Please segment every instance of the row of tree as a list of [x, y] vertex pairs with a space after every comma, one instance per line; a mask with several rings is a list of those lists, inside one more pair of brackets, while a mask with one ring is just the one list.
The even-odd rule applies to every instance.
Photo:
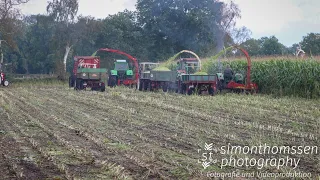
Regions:
[[251, 56], [264, 56], [285, 55], [296, 55], [297, 48], [299, 49], [301, 48], [308, 56], [319, 55], [320, 55], [320, 34], [314, 33], [310, 33], [305, 36], [304, 36], [302, 41], [298, 44], [293, 44], [292, 46], [288, 47], [287, 47], [280, 43], [278, 39], [274, 36], [268, 37], [263, 37], [259, 39], [249, 39], [242, 43], [241, 44], [248, 52]]
[[[78, 0], [48, 0], [47, 15], [39, 15], [23, 16], [20, 12], [17, 5], [28, 2], [29, 0], [0, 1], [0, 40], [5, 40], [0, 47], [1, 53], [3, 50], [5, 64], [10, 64], [14, 73], [64, 73], [66, 69], [70, 70], [72, 66], [73, 55], [90, 55], [98, 49], [107, 47], [124, 51], [136, 57], [141, 61], [158, 61], [165, 60], [181, 50], [188, 49], [193, 51], [203, 57], [210, 56], [220, 51], [225, 47], [236, 43], [242, 45], [252, 56], [265, 55], [283, 55], [295, 53], [295, 46], [288, 48], [281, 44], [276, 37], [264, 37], [260, 39], [250, 39], [250, 31], [244, 27], [239, 29], [235, 28], [236, 20], [240, 18], [241, 13], [237, 5], [232, 2], [228, 4], [215, 0], [205, 0], [201, 1], [195, 0], [137, 0], [136, 11], [124, 11], [107, 17], [103, 19], [96, 19], [92, 17], [77, 16], [78, 12]], [[303, 49], [313, 53], [313, 55], [320, 54], [320, 42], [319, 34], [310, 33], [306, 36], [301, 43]], [[120, 58], [115, 55], [99, 53], [102, 59], [109, 59]]]

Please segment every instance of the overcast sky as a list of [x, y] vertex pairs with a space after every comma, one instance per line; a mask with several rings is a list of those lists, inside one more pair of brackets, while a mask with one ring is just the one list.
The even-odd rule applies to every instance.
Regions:
[[[237, 27], [245, 26], [251, 30], [253, 38], [259, 38], [263, 36], [268, 36], [275, 35], [284, 45], [289, 46], [302, 40], [302, 36], [304, 36], [311, 32], [320, 33], [320, 0], [234, 0], [235, 3], [238, 4], [241, 11], [242, 18], [237, 21]], [[92, 16], [98, 18], [104, 18], [110, 14], [114, 14], [125, 9], [134, 10], [135, 6], [136, 0], [79, 0], [79, 14]], [[21, 6], [23, 14], [42, 14], [46, 13], [47, 0], [30, 0], [30, 2]], [[222, 0], [226, 2], [230, 2], [230, 0]]]

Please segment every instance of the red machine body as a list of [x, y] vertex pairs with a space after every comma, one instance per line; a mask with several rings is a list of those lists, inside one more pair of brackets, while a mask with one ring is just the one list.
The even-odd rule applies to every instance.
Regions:
[[245, 54], [247, 61], [248, 65], [247, 66], [246, 83], [244, 84], [237, 83], [233, 81], [231, 81], [227, 84], [226, 88], [229, 89], [240, 89], [248, 91], [252, 91], [257, 92], [258, 90], [258, 85], [256, 83], [252, 83], [251, 80], [251, 60], [249, 55], [247, 51], [241, 48], [242, 47], [235, 46], [235, 48], [239, 49], [241, 52]]
[[94, 56], [76, 56], [74, 57], [74, 61], [73, 74], [75, 75], [77, 74], [77, 70], [79, 66], [85, 68], [100, 68], [100, 57]]
[[[137, 85], [139, 77], [139, 65], [137, 59], [130, 55], [122, 51], [113, 49], [106, 48], [102, 48], [97, 51], [97, 52], [101, 51], [115, 53], [117, 54], [126, 56], [129, 60], [133, 63], [135, 71], [135, 74], [133, 79], [128, 79], [122, 82], [123, 84], [128, 86], [131, 85], [131, 86], [133, 85]], [[118, 82], [118, 85], [120, 85], [120, 82]]]

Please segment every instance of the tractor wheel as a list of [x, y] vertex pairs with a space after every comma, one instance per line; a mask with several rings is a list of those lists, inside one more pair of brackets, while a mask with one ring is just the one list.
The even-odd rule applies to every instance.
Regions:
[[148, 83], [149, 82], [145, 81], [143, 83], [143, 90], [146, 91], [148, 90]]
[[210, 86], [209, 85], [208, 91], [209, 95], [214, 96], [214, 88], [213, 88]]
[[186, 94], [187, 88], [185, 84], [182, 84], [179, 92], [181, 93], [179, 94]]
[[83, 90], [83, 84], [82, 80], [79, 79], [78, 88], [79, 90]]
[[139, 84], [138, 90], [141, 91], [142, 91], [143, 87], [143, 81], [141, 80], [140, 79]]
[[175, 93], [180, 93], [181, 86], [180, 88], [180, 86], [177, 82], [176, 85]]
[[74, 83], [73, 76], [70, 76], [69, 79], [69, 88], [73, 87]]
[[168, 92], [168, 84], [166, 83], [164, 83], [162, 87], [163, 91], [164, 92]]
[[74, 83], [73, 88], [74, 86], [74, 90], [77, 90], [77, 80], [75, 80]]
[[116, 86], [117, 84], [117, 77], [115, 76], [111, 76], [113, 75], [109, 76], [108, 84], [110, 88], [111, 86], [111, 88]]
[[152, 83], [150, 82], [149, 81], [148, 86], [149, 91], [153, 91]]
[[3, 83], [3, 86], [7, 87], [8, 85], [9, 87], [9, 81], [5, 80]]
[[77, 79], [76, 81], [75, 90], [83, 90], [84, 88], [83, 87], [83, 83], [81, 79]]
[[188, 88], [187, 94], [190, 95], [194, 94], [195, 90], [194, 88], [190, 88], [189, 90]]
[[257, 90], [256, 89], [252, 89], [250, 92], [252, 96], [253, 95], [257, 94]]
[[106, 88], [105, 86], [101, 86], [100, 90], [101, 92], [105, 92]]
[[223, 81], [222, 80], [218, 80], [217, 85], [218, 89], [220, 92], [221, 93], [224, 88], [223, 83]]
[[80, 90], [80, 80], [78, 79], [76, 79], [74, 88], [76, 89], [74, 90]]

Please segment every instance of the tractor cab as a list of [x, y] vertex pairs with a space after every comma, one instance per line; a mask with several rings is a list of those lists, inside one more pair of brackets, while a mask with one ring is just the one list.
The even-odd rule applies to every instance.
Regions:
[[177, 65], [177, 70], [179, 73], [186, 74], [193, 74], [199, 71], [200, 69], [200, 64], [197, 58], [181, 58], [180, 61], [179, 59], [177, 63], [178, 67]]
[[109, 77], [108, 80], [108, 86], [110, 87], [114, 87], [114, 86], [123, 84], [126, 85], [131, 84], [128, 82], [132, 81], [133, 78], [134, 80], [133, 72], [132, 68], [131, 70], [129, 64], [127, 61], [128, 60], [116, 60], [114, 63], [114, 69], [110, 71]]
[[217, 73], [216, 75], [217, 77], [219, 89], [223, 89], [228, 88], [228, 84], [232, 84], [245, 85], [245, 82], [244, 75], [240, 73], [236, 73], [230, 77], [225, 77], [225, 74], [223, 73]]
[[111, 70], [111, 75], [116, 76], [117, 76], [119, 80], [122, 80], [130, 78], [130, 80], [133, 76], [133, 72], [130, 68], [128, 62], [125, 60], [116, 60], [114, 63], [114, 68], [115, 69]]
[[150, 70], [157, 68], [159, 65], [159, 63], [147, 62], [143, 62], [139, 64], [139, 69], [140, 73], [146, 72], [150, 72]]

